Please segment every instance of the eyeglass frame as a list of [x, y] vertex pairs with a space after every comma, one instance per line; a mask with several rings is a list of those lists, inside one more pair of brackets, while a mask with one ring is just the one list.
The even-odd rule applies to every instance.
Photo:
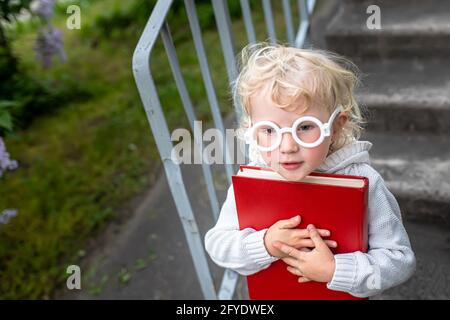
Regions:
[[[265, 120], [257, 122], [247, 129], [245, 133], [245, 140], [246, 144], [255, 144], [258, 149], [265, 152], [272, 151], [279, 147], [281, 145], [282, 137], [284, 133], [290, 133], [298, 145], [307, 148], [313, 148], [319, 146], [323, 142], [325, 138], [331, 135], [331, 127], [335, 119], [343, 110], [342, 106], [338, 106], [329, 118], [328, 122], [324, 123], [315, 117], [311, 116], [303, 116], [295, 120], [291, 127], [286, 127], [280, 128], [278, 125], [271, 121]], [[315, 142], [309, 143], [304, 142], [300, 140], [295, 132], [295, 128], [303, 121], [311, 121], [318, 125], [321, 134], [319, 138]], [[277, 136], [277, 140], [272, 146], [268, 147], [262, 147], [255, 142], [254, 135], [257, 126], [268, 125], [272, 127], [276, 130]]]

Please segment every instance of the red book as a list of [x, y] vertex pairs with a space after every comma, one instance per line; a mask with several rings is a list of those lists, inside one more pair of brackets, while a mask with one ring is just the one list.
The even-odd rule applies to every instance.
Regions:
[[[299, 228], [306, 228], [308, 224], [314, 224], [316, 228], [330, 230], [331, 236], [326, 238], [337, 241], [338, 247], [331, 249], [333, 253], [345, 253], [357, 251], [367, 252], [368, 243], [367, 220], [368, 179], [364, 177], [317, 173], [312, 173], [298, 182], [287, 181], [281, 175], [270, 169], [251, 166], [241, 166], [238, 174], [232, 177], [233, 186], [240, 229], [249, 228], [260, 230], [269, 227], [278, 220], [291, 218], [296, 215], [300, 215], [302, 219]], [[296, 276], [287, 271], [287, 265], [281, 260], [277, 260], [268, 268], [246, 278], [250, 299], [263, 300], [277, 299], [290, 300], [311, 300], [319, 299], [324, 300], [359, 299], [347, 293], [328, 289], [325, 283], [313, 282], [299, 283]]]

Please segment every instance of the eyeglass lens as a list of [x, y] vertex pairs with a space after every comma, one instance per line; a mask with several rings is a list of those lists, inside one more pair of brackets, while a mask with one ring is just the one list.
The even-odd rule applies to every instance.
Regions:
[[[279, 135], [279, 131], [275, 127], [270, 125], [265, 124], [255, 128], [254, 134], [254, 138], [259, 146], [266, 148], [274, 146], [278, 141], [280, 139]], [[315, 122], [309, 121], [303, 121], [297, 125], [295, 129], [295, 133], [300, 141], [307, 143], [313, 143], [319, 139], [321, 134], [320, 128]]]

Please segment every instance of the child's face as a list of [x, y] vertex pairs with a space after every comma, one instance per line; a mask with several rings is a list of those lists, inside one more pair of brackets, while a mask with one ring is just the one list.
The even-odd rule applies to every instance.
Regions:
[[[326, 138], [319, 146], [311, 148], [305, 148], [299, 145], [294, 139], [290, 133], [284, 133], [279, 147], [272, 151], [260, 151], [263, 158], [268, 165], [288, 180], [295, 181], [302, 179], [322, 164], [328, 153], [332, 140], [334, 131], [332, 135]], [[270, 91], [262, 89], [250, 99], [250, 113], [252, 124], [259, 121], [268, 120], [273, 122], [281, 128], [286, 127], [291, 127], [295, 120], [302, 116], [308, 115], [316, 117], [323, 123], [329, 122], [330, 114], [325, 108], [313, 104], [304, 112], [300, 112], [305, 108], [300, 104], [298, 109], [290, 112], [276, 106], [270, 97]], [[341, 113], [333, 122], [341, 122], [345, 121], [346, 116]]]

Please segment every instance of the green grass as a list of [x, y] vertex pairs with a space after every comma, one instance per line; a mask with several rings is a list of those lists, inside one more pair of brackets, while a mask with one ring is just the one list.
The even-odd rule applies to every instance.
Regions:
[[[51, 298], [56, 290], [64, 288], [66, 276], [65, 270], [68, 265], [80, 262], [80, 253], [86, 249], [87, 240], [99, 233], [109, 220], [128, 216], [133, 209], [130, 200], [150, 187], [160, 166], [159, 155], [131, 74], [131, 60], [134, 48], [145, 24], [141, 21], [118, 28], [114, 28], [103, 34], [95, 29], [99, 17], [115, 20], [113, 12], [127, 12], [132, 2], [105, 0], [92, 2], [82, 1], [82, 31], [64, 29], [64, 38], [68, 61], [64, 66], [58, 63], [49, 71], [43, 71], [34, 60], [33, 46], [36, 24], [22, 24], [12, 47], [21, 60], [21, 66], [30, 75], [55, 87], [64, 83], [75, 83], [91, 93], [91, 99], [84, 101], [74, 101], [58, 108], [54, 112], [35, 119], [31, 126], [8, 136], [5, 141], [12, 158], [19, 160], [20, 168], [0, 178], [0, 211], [6, 208], [16, 208], [19, 214], [6, 225], [0, 225], [0, 299], [34, 298]], [[210, 121], [209, 107], [193, 45], [184, 28], [172, 29], [181, 66], [199, 119]], [[152, 58], [152, 69], [170, 129], [188, 126], [162, 45], [158, 43]], [[214, 82], [223, 114], [231, 112], [228, 81], [217, 33], [214, 28], [205, 32], [203, 36]], [[238, 50], [246, 42], [243, 22], [236, 22], [234, 26]], [[258, 13], [254, 19], [259, 41], [264, 39], [265, 28], [262, 15]], [[57, 26], [64, 27], [66, 17], [60, 13], [54, 21]], [[123, 285], [130, 280], [126, 269], [119, 277]], [[283, 21], [278, 17], [276, 21], [283, 31]], [[144, 268], [145, 264], [139, 260], [136, 268]]]

